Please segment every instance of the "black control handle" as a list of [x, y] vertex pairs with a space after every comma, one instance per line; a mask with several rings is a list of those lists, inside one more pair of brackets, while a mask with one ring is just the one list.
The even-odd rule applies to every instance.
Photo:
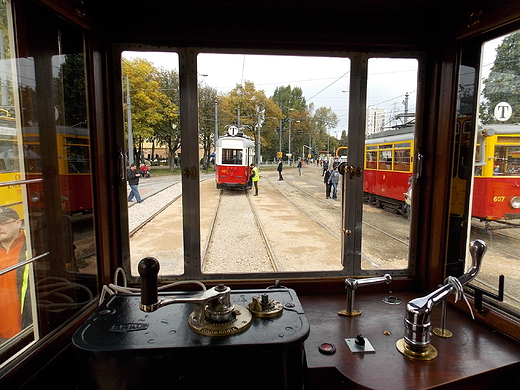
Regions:
[[146, 257], [141, 260], [138, 265], [138, 271], [141, 277], [141, 306], [151, 307], [157, 304], [158, 300], [158, 275], [160, 267], [159, 263], [157, 259], [153, 257]]

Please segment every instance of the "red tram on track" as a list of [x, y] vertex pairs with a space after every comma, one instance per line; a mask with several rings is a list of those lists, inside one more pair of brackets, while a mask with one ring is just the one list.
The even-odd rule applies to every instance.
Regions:
[[[494, 124], [483, 126], [478, 130], [474, 169], [472, 216], [484, 221], [502, 221], [520, 218], [520, 125]], [[414, 139], [414, 124], [403, 127], [374, 134], [368, 137], [365, 144], [364, 198], [365, 202], [406, 215], [406, 211], [404, 194], [409, 189], [408, 181], [413, 171]], [[463, 200], [468, 187], [467, 181], [470, 177], [470, 164], [467, 169], [453, 169], [454, 183], [461, 183], [452, 187], [452, 213], [457, 213], [457, 199]], [[464, 150], [471, 132], [471, 120], [457, 121], [457, 145], [456, 158], [464, 159], [468, 151]], [[457, 163], [458, 168], [463, 165]]]
[[218, 139], [216, 145], [216, 165], [215, 176], [217, 189], [227, 189], [246, 190], [251, 188], [250, 181], [250, 164], [254, 162], [255, 150], [255, 144], [250, 138], [246, 136], [240, 128], [231, 125], [228, 130], [228, 134]]

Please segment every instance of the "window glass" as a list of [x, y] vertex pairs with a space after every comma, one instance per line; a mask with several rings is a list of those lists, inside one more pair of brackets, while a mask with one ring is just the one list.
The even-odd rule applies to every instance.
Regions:
[[130, 242], [130, 273], [138, 277], [137, 265], [142, 258], [150, 256], [155, 257], [160, 263], [160, 275], [182, 275], [184, 271], [182, 193], [181, 173], [182, 153], [180, 130], [179, 67], [178, 54], [173, 52], [141, 52], [125, 51], [122, 55], [122, 64], [126, 142], [128, 223]]
[[[204, 274], [237, 274], [264, 272], [341, 271], [341, 185], [336, 182], [335, 201], [326, 199], [323, 165], [325, 161], [337, 167], [340, 161], [334, 158], [338, 146], [347, 146], [346, 129], [350, 62], [347, 58], [329, 58], [200, 53], [197, 57], [199, 166], [201, 199], [200, 222], [201, 259], [200, 272]], [[137, 84], [137, 78], [145, 74], [149, 82], [176, 61], [167, 58], [168, 53], [123, 52], [123, 88], [126, 88], [126, 73], [130, 76], [129, 87], [132, 109], [133, 149], [137, 151], [153, 143], [156, 151], [165, 151], [165, 158], [171, 162], [176, 154], [182, 160], [182, 145], [174, 142], [170, 149], [161, 134], [161, 120], [171, 120], [175, 133], [180, 134], [178, 116], [167, 117], [171, 110], [154, 110], [166, 115], [148, 127], [149, 133], [139, 132], [137, 126], [142, 118], [149, 120], [151, 116], [142, 114], [151, 108], [139, 105], [138, 89], [142, 96], [158, 88]], [[165, 211], [175, 210], [168, 216], [174, 221], [159, 225], [164, 229], [157, 229], [161, 216], [156, 216], [134, 233], [131, 228], [132, 273], [136, 274], [136, 264], [144, 256], [158, 256], [163, 274], [183, 275], [183, 247], [182, 197], [179, 191], [179, 196]], [[275, 203], [270, 206], [250, 203], [255, 191], [250, 163], [256, 164], [260, 198]], [[181, 189], [181, 179], [186, 180], [179, 167], [167, 165], [164, 170]], [[130, 71], [139, 57], [153, 65], [140, 74]], [[151, 167], [152, 179], [141, 179], [139, 185], [144, 195], [145, 183], [167, 179], [155, 178], [155, 164]], [[140, 206], [145, 207], [148, 201], [145, 196], [142, 205], [129, 203], [129, 223]], [[178, 68], [174, 68], [164, 81], [178, 86]], [[292, 181], [301, 179], [293, 193], [287, 191]], [[144, 239], [146, 228], [154, 235], [154, 241]], [[277, 168], [280, 161], [283, 168], [280, 182]], [[164, 244], [156, 245], [157, 236], [164, 237]], [[179, 110], [178, 93], [172, 104]], [[287, 217], [276, 215], [276, 210], [282, 210]], [[148, 100], [165, 104], [158, 98]], [[159, 88], [164, 92], [168, 83]], [[219, 139], [226, 140], [219, 147]], [[312, 195], [306, 199], [310, 187]], [[251, 244], [260, 239], [258, 245]]]
[[[213, 177], [211, 181], [201, 183], [202, 214], [210, 214], [209, 223], [201, 223], [201, 239], [204, 243], [202, 272], [206, 274], [276, 272], [280, 273], [338, 271], [342, 270], [341, 255], [341, 179], [337, 167], [341, 161], [336, 155], [337, 148], [347, 146], [346, 134], [350, 62], [349, 58], [200, 53], [197, 60], [199, 74], [206, 75], [201, 82], [199, 97], [199, 125], [205, 159], [214, 150], [212, 144], [217, 137], [216, 164], [210, 166]], [[327, 196], [325, 180], [328, 164], [335, 179]], [[208, 96], [216, 96], [217, 106], [210, 100]], [[230, 146], [239, 141], [241, 147]]]
[[87, 123], [85, 65], [82, 34], [38, 8], [29, 6], [23, 16], [29, 29], [24, 34], [29, 37], [39, 35], [41, 46], [28, 48], [28, 57], [16, 58], [10, 2], [0, 1], [1, 34], [0, 53], [1, 104], [0, 109], [0, 310], [0, 365], [6, 364], [16, 353], [62, 325], [94, 298], [97, 291], [96, 276], [95, 236], [93, 230], [93, 209], [91, 177], [90, 138]]
[[[359, 270], [402, 269], [408, 268], [408, 219], [411, 192], [408, 181], [412, 174], [413, 130], [418, 63], [416, 59], [389, 59], [369, 63], [369, 98], [367, 117], [367, 133], [374, 134], [375, 141], [367, 138], [366, 160], [362, 166], [392, 176], [400, 174], [399, 184], [383, 194], [391, 203], [375, 199], [366, 211], [366, 223], [363, 255], [358, 248], [344, 248], [342, 220], [345, 207], [357, 207], [353, 201], [343, 202], [344, 183], [337, 167], [348, 161], [348, 121], [350, 61], [347, 57], [301, 57], [234, 54], [199, 53], [197, 57], [198, 123], [200, 194], [200, 267], [187, 262], [185, 255], [188, 226], [183, 227], [182, 193], [165, 208], [170, 214], [139, 212], [146, 209], [146, 197], [142, 204], [129, 203], [129, 220], [131, 240], [132, 273], [137, 276], [136, 265], [144, 256], [156, 256], [161, 261], [161, 275], [183, 276], [187, 269], [205, 275], [223, 275], [242, 278], [244, 274], [273, 273], [290, 276], [308, 272], [354, 275], [354, 268], [350, 260], [343, 263], [345, 249], [356, 256]], [[174, 144], [171, 149], [159, 136], [162, 123], [169, 123], [163, 129], [179, 131], [178, 115], [167, 115], [183, 111], [175, 97], [164, 99], [160, 94], [145, 100], [146, 94], [172, 89], [178, 91], [175, 53], [123, 52], [123, 84], [127, 122], [128, 150], [134, 152], [134, 159], [147, 158], [146, 145], [165, 152], [168, 176], [172, 176], [171, 183], [198, 177], [194, 167], [175, 166], [175, 161], [182, 158], [182, 144]], [[156, 168], [152, 160], [151, 180], [141, 178], [139, 186], [145, 196], [144, 183], [153, 183]], [[372, 226], [386, 226], [376, 218], [391, 218], [392, 222], [385, 233]], [[381, 132], [389, 130], [399, 137], [388, 141], [379, 139]], [[134, 231], [131, 225], [134, 211], [144, 220]], [[392, 249], [391, 256], [387, 250], [373, 251], [384, 239]], [[142, 120], [148, 121], [147, 132], [139, 130], [137, 124]], [[161, 71], [172, 66], [171, 71], [159, 84]], [[396, 74], [405, 74], [396, 85], [390, 85]], [[380, 217], [373, 206], [384, 207], [385, 217]], [[138, 63], [146, 67], [142, 73], [131, 69]], [[372, 188], [384, 188], [381, 181], [375, 180]], [[162, 115], [153, 124], [149, 118], [158, 113]], [[153, 109], [141, 102], [159, 103]], [[149, 240], [161, 238], [161, 245]], [[392, 96], [391, 103], [386, 103], [386, 96]], [[395, 72], [387, 72], [390, 63]], [[174, 109], [164, 109], [170, 103]], [[132, 125], [131, 138], [128, 129]]]
[[520, 30], [485, 43], [482, 49], [481, 72], [479, 100], [479, 113], [476, 134], [477, 149], [475, 154], [472, 202], [470, 226], [470, 239], [483, 239], [489, 246], [483, 261], [482, 268], [473, 284], [494, 294], [498, 293], [499, 275], [505, 275], [504, 292], [504, 301], [488, 300], [493, 304], [520, 315], [520, 264], [518, 254], [520, 250], [520, 192], [518, 186], [520, 147], [520, 86], [518, 82], [520, 75], [519, 62]]
[[417, 88], [418, 60], [409, 58], [369, 58], [368, 63], [367, 117], [365, 133], [365, 166], [363, 187], [365, 203], [363, 207], [362, 269], [369, 270], [394, 269], [408, 269], [409, 239], [409, 219], [411, 215], [411, 181], [413, 166], [412, 158], [414, 143], [416, 92]]

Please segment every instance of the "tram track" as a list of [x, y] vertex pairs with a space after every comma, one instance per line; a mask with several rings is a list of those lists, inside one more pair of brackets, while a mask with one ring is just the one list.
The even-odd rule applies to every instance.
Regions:
[[[310, 197], [312, 197], [318, 201], [323, 205], [327, 207], [332, 208], [338, 211], [341, 211], [341, 207], [339, 202], [337, 203], [331, 203], [331, 202], [318, 197], [315, 194], [294, 185], [290, 182], [286, 181], [287, 184], [291, 186], [295, 189], [304, 193]], [[375, 225], [363, 220], [362, 223], [366, 226], [376, 230], [379, 232], [396, 241], [403, 244], [408, 247], [409, 243], [383, 229], [380, 228]], [[332, 232], [336, 235], [338, 233]]]
[[[202, 257], [202, 270], [207, 273], [220, 272], [224, 269], [228, 272], [277, 272], [281, 270], [258, 215], [248, 193], [243, 191], [228, 191], [220, 190], [207, 236]], [[258, 245], [259, 238], [264, 245]], [[221, 248], [224, 242], [226, 249]]]
[[[279, 188], [273, 185], [273, 189], [275, 189], [280, 194], [286, 198], [295, 207], [305, 214], [315, 222], [321, 226], [329, 232], [336, 238], [339, 240], [341, 238], [337, 231], [335, 231], [328, 226], [322, 222], [321, 218], [318, 218], [309, 212], [285, 193]], [[316, 197], [312, 194], [295, 186], [289, 182], [286, 181], [286, 184], [294, 188], [294, 190], [298, 191], [305, 194], [315, 200], [320, 202], [321, 205], [325, 204], [326, 206], [335, 210], [339, 210], [341, 209], [329, 204]]]

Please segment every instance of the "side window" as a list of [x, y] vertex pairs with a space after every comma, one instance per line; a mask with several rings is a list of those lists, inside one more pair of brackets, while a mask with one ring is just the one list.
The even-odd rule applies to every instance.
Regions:
[[67, 322], [87, 304], [92, 301], [97, 293], [95, 239], [93, 228], [94, 211], [92, 198], [90, 144], [86, 98], [86, 73], [82, 32], [68, 25], [35, 5], [19, 8], [28, 30], [22, 33], [30, 39], [38, 34], [40, 45], [34, 49], [27, 41], [19, 43], [27, 55], [23, 58], [16, 56], [11, 1], [0, 1], [0, 13], [2, 33], [1, 57], [0, 154], [0, 313], [0, 366], [32, 343], [36, 342]]
[[520, 250], [518, 238], [520, 231], [520, 191], [518, 187], [520, 146], [520, 102], [518, 98], [520, 90], [517, 80], [520, 76], [520, 69], [518, 65], [520, 58], [519, 50], [511, 50], [520, 46], [520, 30], [485, 42], [482, 47], [481, 78], [477, 82], [480, 87], [478, 95], [478, 118], [473, 125], [475, 129], [474, 141], [476, 148], [472, 181], [472, 195], [469, 200], [471, 205], [468, 214], [469, 240], [483, 239], [489, 246], [480, 271], [474, 283], [476, 287], [489, 291], [493, 295], [499, 295], [499, 281], [502, 274], [504, 276], [503, 303], [484, 296], [484, 301], [516, 315], [520, 316], [520, 286], [519, 279], [520, 267], [517, 254]]

